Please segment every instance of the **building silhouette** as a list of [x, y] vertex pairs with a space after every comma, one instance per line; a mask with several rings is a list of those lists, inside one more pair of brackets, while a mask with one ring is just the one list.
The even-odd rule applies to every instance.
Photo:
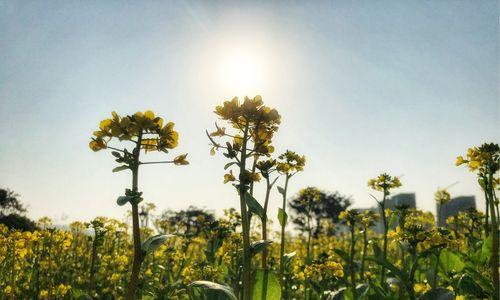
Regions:
[[[395, 210], [399, 207], [416, 208], [416, 197], [415, 193], [400, 193], [395, 195], [390, 198], [386, 199], [385, 204], [385, 209]], [[381, 217], [376, 223], [373, 229], [378, 233], [382, 233], [384, 228], [383, 222]], [[369, 208], [365, 208], [357, 209], [360, 213], [367, 210], [380, 214], [380, 208], [377, 204], [377, 206]], [[391, 228], [393, 229], [397, 226], [398, 222], [396, 220]]]
[[457, 216], [459, 212], [467, 211], [468, 209], [472, 208], [476, 209], [476, 202], [474, 196], [460, 196], [451, 199], [450, 202], [446, 203], [441, 206], [437, 204], [436, 211], [439, 212], [438, 221], [438, 226], [447, 226], [446, 221], [449, 217], [453, 216]]
[[[446, 226], [446, 219], [452, 216], [457, 216], [459, 212], [464, 212], [471, 208], [476, 209], [476, 202], [474, 196], [459, 196], [452, 199], [441, 207], [438, 223], [439, 226]], [[404, 206], [411, 209], [416, 209], [416, 193], [400, 193], [386, 199], [385, 206], [386, 209], [395, 210], [399, 207]], [[382, 233], [384, 228], [383, 226], [383, 222], [380, 218], [373, 228], [378, 233]], [[378, 205], [370, 208], [357, 208], [356, 210], [360, 212], [368, 210], [380, 214], [380, 209]], [[394, 229], [398, 224], [397, 219], [392, 225], [391, 229]], [[340, 226], [340, 232], [346, 231], [347, 229]], [[439, 212], [439, 205], [438, 203], [436, 212]], [[438, 219], [437, 215], [435, 219]]]

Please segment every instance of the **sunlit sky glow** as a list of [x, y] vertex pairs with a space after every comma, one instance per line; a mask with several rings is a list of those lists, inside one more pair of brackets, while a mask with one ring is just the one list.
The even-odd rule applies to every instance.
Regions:
[[[48, 2], [0, 1], [0, 186], [18, 192], [33, 218], [49, 215], [58, 223], [89, 219], [98, 215], [122, 218], [128, 208], [116, 206], [115, 200], [130, 183], [130, 173], [110, 173], [115, 164], [110, 153], [93, 153], [88, 147], [89, 137], [101, 120], [114, 110], [122, 114], [149, 109], [174, 122], [180, 134], [180, 145], [170, 155], [188, 152], [191, 165], [183, 167], [159, 165], [141, 169], [140, 186], [147, 201], [155, 202], [159, 210], [185, 208], [192, 204], [217, 211], [238, 205], [233, 187], [222, 183], [225, 159], [222, 155], [212, 157], [204, 131], [213, 129], [215, 106], [233, 97], [260, 94], [268, 106], [277, 108], [283, 118], [275, 143], [278, 153], [288, 148], [305, 154], [308, 160], [305, 172], [293, 178], [290, 188], [292, 194], [310, 185], [352, 196], [357, 207], [374, 206], [366, 184], [368, 179], [384, 171], [403, 176], [401, 192], [416, 192], [418, 207], [434, 211], [433, 194], [436, 188], [459, 182], [449, 190], [454, 195], [476, 195], [480, 204], [483, 199], [472, 174], [454, 166], [454, 159], [468, 147], [488, 141], [499, 142], [499, 54], [498, 1], [359, 1], [233, 2], [229, 1], [101, 2], [54, 1]], [[279, 195], [275, 193], [271, 206], [271, 215], [275, 215]]]

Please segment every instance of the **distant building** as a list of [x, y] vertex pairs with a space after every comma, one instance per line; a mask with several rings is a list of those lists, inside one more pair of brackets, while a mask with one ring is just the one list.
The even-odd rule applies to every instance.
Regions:
[[[386, 209], [395, 210], [401, 206], [406, 206], [409, 208], [416, 208], [416, 197], [415, 193], [402, 193], [394, 195], [390, 198], [386, 199], [385, 206]], [[380, 220], [375, 224], [374, 229], [377, 233], [382, 233], [384, 228], [382, 219], [378, 219]], [[377, 206], [370, 208], [365, 208], [355, 209], [361, 212], [368, 210], [380, 214], [380, 208], [377, 204]], [[397, 220], [395, 221], [391, 228], [395, 228], [398, 224]]]
[[415, 193], [399, 193], [401, 194], [397, 194], [390, 198], [386, 200], [386, 204], [385, 205], [386, 209], [389, 209], [394, 210], [400, 206], [406, 206], [409, 208], [416, 208], [416, 198]]
[[450, 202], [446, 203], [442, 205], [441, 209], [439, 208], [439, 204], [437, 204], [437, 211], [440, 212], [439, 218], [438, 222], [439, 226], [446, 226], [446, 219], [452, 216], [457, 216], [459, 212], [465, 211], [471, 208], [476, 209], [476, 202], [474, 196], [460, 196], [451, 199]]

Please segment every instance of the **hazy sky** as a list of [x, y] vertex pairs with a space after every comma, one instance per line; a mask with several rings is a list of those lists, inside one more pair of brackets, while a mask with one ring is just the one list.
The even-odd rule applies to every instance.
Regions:
[[[454, 166], [454, 158], [471, 146], [499, 140], [499, 1], [271, 1], [237, 3], [233, 1], [134, 1], [0, 1], [0, 187], [15, 190], [29, 207], [30, 217], [50, 216], [58, 223], [89, 219], [98, 215], [122, 217], [129, 207], [118, 207], [114, 201], [130, 183], [130, 172], [110, 173], [115, 164], [110, 153], [90, 151], [88, 144], [92, 132], [112, 110], [125, 114], [151, 109], [175, 123], [180, 135], [180, 145], [169, 157], [188, 152], [191, 165], [182, 167], [166, 165], [146, 166], [141, 169], [140, 186], [147, 200], [155, 203], [159, 209], [178, 209], [193, 205], [218, 211], [238, 205], [235, 189], [222, 183], [225, 159], [221, 154], [212, 158], [204, 130], [213, 128], [215, 106], [234, 96], [261, 94], [266, 104], [278, 109], [282, 116], [282, 125], [275, 139], [278, 153], [288, 148], [307, 155], [306, 171], [292, 179], [290, 193], [310, 185], [352, 196], [357, 207], [374, 205], [365, 182], [383, 171], [403, 176], [401, 192], [416, 192], [418, 207], [434, 211], [433, 193], [437, 189], [459, 181], [450, 191], [454, 195], [476, 195], [482, 208], [482, 198], [473, 174]], [[270, 213], [274, 216], [280, 195], [274, 192]]]

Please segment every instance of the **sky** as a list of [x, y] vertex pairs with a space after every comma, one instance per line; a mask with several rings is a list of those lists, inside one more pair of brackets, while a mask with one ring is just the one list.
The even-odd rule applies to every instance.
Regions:
[[[475, 195], [480, 209], [485, 205], [474, 174], [454, 165], [455, 157], [464, 153], [468, 147], [500, 140], [499, 83], [499, 1], [176, 1], [0, 1], [0, 186], [17, 192], [32, 218], [50, 216], [56, 224], [90, 219], [96, 216], [123, 217], [128, 208], [116, 206], [116, 200], [131, 183], [130, 172], [111, 173], [115, 163], [109, 152], [94, 153], [87, 147], [91, 134], [112, 110], [123, 115], [150, 109], [168, 121], [173, 121], [180, 135], [179, 146], [168, 154], [167, 159], [188, 152], [189, 166], [158, 165], [142, 167], [139, 182], [145, 201], [156, 203], [158, 213], [166, 209], [183, 209], [193, 205], [221, 213], [224, 208], [238, 207], [238, 199], [233, 186], [223, 184], [225, 158], [220, 154], [211, 157], [205, 130], [212, 130], [217, 119], [213, 107], [235, 96], [261, 95], [266, 105], [276, 108], [282, 116], [282, 124], [274, 140], [277, 154], [288, 149], [307, 155], [306, 169], [291, 180], [289, 188], [291, 196], [304, 187], [313, 186], [352, 197], [355, 207], [369, 207], [375, 204], [366, 181], [384, 171], [401, 177], [403, 185], [397, 192], [415, 192], [419, 209], [435, 211], [433, 195], [437, 188], [455, 184], [450, 190], [452, 196]], [[276, 189], [271, 197], [270, 214], [275, 215], [281, 198]], [[144, 160], [163, 158], [149, 154]], [[262, 200], [262, 190], [258, 190], [257, 198]]]

